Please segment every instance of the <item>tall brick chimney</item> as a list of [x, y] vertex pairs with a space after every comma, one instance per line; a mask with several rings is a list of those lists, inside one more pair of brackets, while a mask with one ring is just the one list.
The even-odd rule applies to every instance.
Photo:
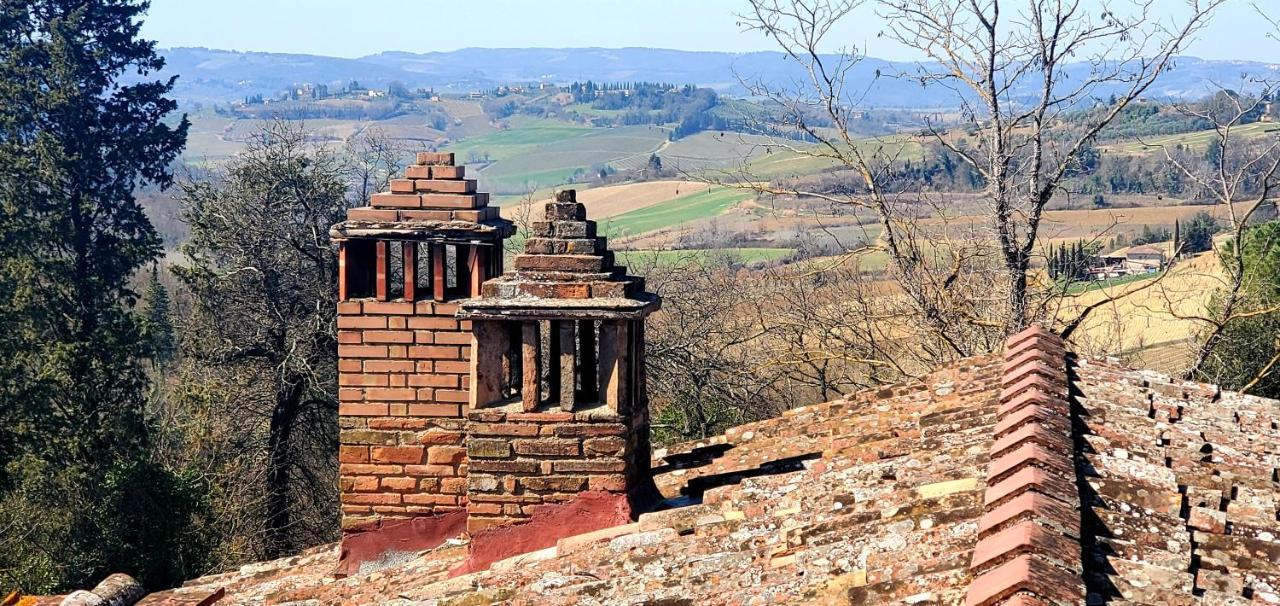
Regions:
[[[330, 236], [339, 246], [339, 361], [340, 485], [345, 551], [385, 552], [384, 542], [357, 539], [371, 532], [391, 529], [404, 550], [414, 549], [414, 533], [423, 533], [421, 519], [465, 508], [466, 462], [464, 440], [464, 412], [468, 399], [472, 325], [456, 317], [457, 301], [477, 295], [485, 279], [502, 273], [502, 242], [515, 231], [488, 203], [488, 194], [476, 193], [476, 180], [464, 179], [464, 167], [454, 165], [453, 154], [419, 153], [415, 165], [407, 167], [404, 178], [390, 181], [390, 192], [373, 195], [370, 206], [349, 210], [347, 220], [332, 227]], [[377, 553], [363, 553], [354, 559], [373, 557]]]
[[642, 506], [656, 495], [649, 469], [650, 445], [644, 357], [643, 319], [659, 307], [658, 296], [645, 292], [643, 279], [625, 275], [625, 268], [619, 267], [571, 189], [546, 205], [544, 221], [534, 223], [532, 236], [525, 241], [525, 253], [514, 257], [514, 271], [484, 283], [480, 297], [462, 303], [459, 317], [471, 322], [472, 342], [470, 406], [466, 441], [469, 463], [466, 488], [469, 531], [525, 520], [537, 506], [574, 500], [582, 492], [607, 493], [625, 506]]

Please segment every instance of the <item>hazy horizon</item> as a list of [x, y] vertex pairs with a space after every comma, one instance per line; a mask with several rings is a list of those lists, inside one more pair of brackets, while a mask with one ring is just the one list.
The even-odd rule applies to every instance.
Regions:
[[[742, 32], [737, 15], [750, 7], [745, 0], [704, 0], [694, 3], [677, 0], [655, 0], [600, 3], [569, 0], [545, 0], [536, 4], [514, 0], [474, 0], [456, 11], [405, 0], [374, 0], [353, 11], [350, 3], [333, 0], [282, 0], [270, 3], [235, 0], [197, 4], [181, 0], [153, 0], [141, 32], [163, 48], [196, 47], [243, 52], [284, 53], [356, 58], [388, 52], [425, 53], [470, 49], [583, 48], [617, 49], [636, 48], [698, 52], [746, 53], [779, 50], [760, 34]], [[1208, 60], [1236, 60], [1280, 62], [1280, 42], [1267, 36], [1267, 26], [1246, 0], [1238, 0], [1223, 7], [1213, 22], [1180, 54]], [[919, 60], [921, 56], [880, 36], [887, 22], [865, 6], [833, 29], [831, 52], [839, 45], [856, 45], [870, 56], [893, 61]], [[1100, 11], [1101, 0], [1085, 0]], [[1175, 8], [1164, 16], [1172, 18], [1179, 10]]]

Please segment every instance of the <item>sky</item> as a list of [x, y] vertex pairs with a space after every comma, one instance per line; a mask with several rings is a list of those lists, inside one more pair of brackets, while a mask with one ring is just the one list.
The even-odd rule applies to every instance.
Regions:
[[[219, 0], [153, 0], [142, 33], [163, 47], [194, 46], [245, 51], [283, 52], [356, 57], [387, 51], [432, 52], [471, 47], [648, 47], [687, 50], [741, 52], [776, 49], [760, 34], [743, 32], [736, 16], [748, 7], [747, 0], [444, 0]], [[1267, 24], [1251, 9], [1249, 0], [1229, 0], [1209, 28], [1203, 31], [1185, 53], [1208, 59], [1241, 59], [1280, 63], [1280, 42], [1266, 38]], [[840, 22], [831, 39], [865, 48], [871, 56], [894, 60], [913, 60], [920, 57], [877, 36], [887, 23], [867, 8]], [[1151, 0], [1164, 15], [1174, 15], [1188, 0]], [[1096, 10], [1105, 0], [1083, 0]], [[1258, 0], [1270, 4], [1278, 0]]]

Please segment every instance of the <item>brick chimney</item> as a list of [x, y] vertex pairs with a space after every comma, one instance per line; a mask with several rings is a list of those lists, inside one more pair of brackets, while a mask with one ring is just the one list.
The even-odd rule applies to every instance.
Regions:
[[464, 412], [468, 399], [472, 325], [456, 317], [457, 301], [477, 295], [485, 279], [502, 273], [502, 241], [515, 231], [488, 202], [488, 194], [476, 193], [476, 181], [464, 178], [464, 167], [454, 165], [452, 153], [420, 153], [402, 178], [390, 181], [390, 192], [373, 195], [370, 206], [349, 210], [347, 220], [332, 227], [330, 234], [339, 247], [339, 363], [340, 483], [345, 548], [358, 549], [351, 536], [393, 527], [418, 528], [404, 523], [464, 508], [466, 488]]
[[545, 205], [545, 221], [535, 222], [523, 254], [514, 256], [514, 271], [484, 283], [480, 297], [462, 303], [459, 317], [472, 322], [471, 383], [466, 443], [470, 463], [467, 480], [468, 529], [472, 531], [526, 519], [537, 506], [574, 500], [582, 492], [608, 493], [630, 506], [643, 506], [656, 495], [649, 469], [650, 445], [644, 357], [643, 319], [659, 307], [658, 296], [644, 292], [644, 280], [626, 275], [625, 268], [619, 267], [571, 189]]

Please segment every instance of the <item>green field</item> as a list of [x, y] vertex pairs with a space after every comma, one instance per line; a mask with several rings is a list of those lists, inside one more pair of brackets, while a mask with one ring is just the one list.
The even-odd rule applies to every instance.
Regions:
[[550, 121], [523, 124], [509, 129], [465, 139], [448, 146], [445, 151], [455, 152], [460, 162], [474, 156], [486, 156], [495, 163], [529, 154], [539, 147], [587, 135], [592, 129], [585, 127]]
[[610, 237], [633, 236], [661, 229], [677, 226], [685, 223], [718, 215], [753, 195], [750, 191], [725, 188], [713, 188], [709, 191], [686, 195], [641, 209], [614, 216], [606, 223], [606, 232]]
[[493, 162], [478, 172], [482, 187], [495, 194], [513, 194], [568, 182], [576, 176], [607, 166], [618, 171], [642, 166], [667, 137], [667, 130], [656, 127], [640, 126], [605, 129], [552, 126], [513, 130], [464, 141], [449, 151], [461, 152], [459, 160], [465, 160], [472, 149], [488, 153]]
[[[772, 153], [755, 155], [746, 167], [747, 175], [763, 178], [772, 178], [813, 174], [837, 166], [837, 161], [822, 157], [815, 157], [794, 151], [775, 149]], [[855, 140], [855, 147], [869, 159], [877, 157], [883, 160], [890, 159], [898, 161], [924, 159], [924, 145], [905, 134]], [[797, 142], [793, 144], [798, 149], [811, 149], [818, 153], [822, 149], [816, 145]]]
[[[1206, 130], [1148, 138], [1142, 141], [1128, 141], [1100, 146], [1103, 150], [1129, 154], [1139, 154], [1158, 151], [1164, 147], [1173, 147], [1179, 145], [1192, 148], [1203, 148], [1219, 137], [1215, 130]], [[1240, 126], [1233, 128], [1231, 136], [1235, 138], [1248, 139], [1280, 131], [1280, 124], [1272, 122], [1259, 122]]]
[[794, 253], [794, 249], [786, 248], [741, 247], [737, 248], [667, 250], [632, 250], [615, 252], [620, 264], [639, 267], [654, 265], [676, 265], [695, 262], [701, 263], [711, 259], [730, 259], [739, 263], [768, 262], [786, 258]]

